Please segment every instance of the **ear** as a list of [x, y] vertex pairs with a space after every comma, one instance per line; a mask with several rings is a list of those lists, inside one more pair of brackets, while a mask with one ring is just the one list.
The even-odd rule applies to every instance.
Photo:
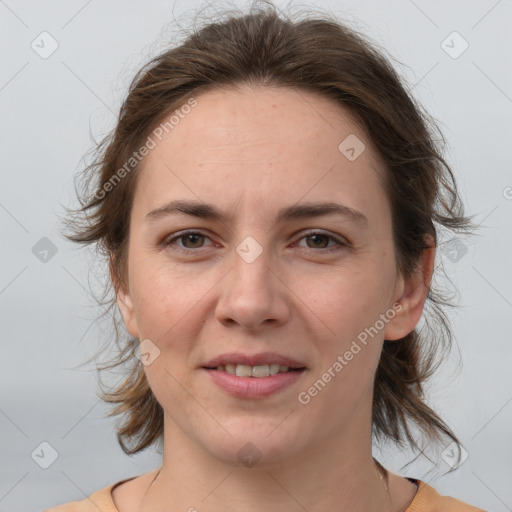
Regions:
[[109, 268], [111, 280], [116, 293], [117, 303], [121, 313], [127, 331], [135, 338], [139, 338], [137, 323], [136, 321], [133, 303], [130, 293], [125, 290], [125, 286], [121, 283], [120, 283], [114, 270], [113, 261], [111, 257]]
[[402, 338], [409, 334], [417, 325], [421, 317], [428, 294], [434, 266], [436, 246], [433, 236], [427, 234], [426, 241], [429, 247], [423, 250], [421, 257], [415, 272], [410, 276], [405, 278], [400, 274], [398, 285], [398, 296], [394, 302], [400, 305], [401, 309], [395, 306], [396, 315], [388, 322], [384, 336], [384, 340], [397, 340]]

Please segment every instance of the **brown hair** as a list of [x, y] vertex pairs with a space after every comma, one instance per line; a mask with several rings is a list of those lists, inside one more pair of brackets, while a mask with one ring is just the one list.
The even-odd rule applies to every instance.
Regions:
[[[282, 86], [320, 94], [347, 108], [366, 130], [386, 167], [385, 186], [392, 208], [393, 234], [399, 270], [406, 276], [416, 269], [422, 250], [429, 246], [424, 235], [431, 234], [438, 247], [438, 228], [468, 233], [474, 224], [465, 216], [453, 174], [441, 155], [445, 140], [433, 120], [412, 97], [387, 58], [366, 37], [324, 13], [296, 20], [277, 12], [275, 7], [268, 5], [257, 12], [229, 14], [225, 19], [210, 23], [191, 34], [179, 45], [160, 54], [141, 68], [132, 81], [115, 129], [96, 147], [96, 160], [84, 170], [85, 189], [80, 199], [81, 207], [68, 217], [67, 224], [74, 232], [66, 238], [86, 244], [95, 242], [109, 263], [115, 283], [125, 284], [129, 220], [138, 167], [133, 156], [163, 118], [206, 89], [244, 85]], [[424, 314], [428, 334], [417, 328], [400, 340], [385, 341], [375, 378], [372, 422], [375, 439], [389, 439], [402, 447], [406, 440], [414, 449], [419, 448], [408, 423], [413, 422], [432, 440], [440, 441], [443, 433], [459, 444], [456, 435], [424, 401], [423, 384], [437, 368], [452, 343], [452, 333], [442, 306], [453, 306], [431, 281]], [[139, 340], [121, 338], [116, 325], [116, 342], [121, 350], [110, 365], [104, 365], [101, 370], [129, 364], [125, 380], [116, 388], [100, 394], [103, 401], [119, 404], [108, 415], [125, 415], [117, 432], [118, 443], [126, 454], [135, 454], [163, 437], [163, 411], [149, 387], [142, 364], [134, 355]], [[116, 303], [115, 296], [108, 302], [110, 310]], [[434, 129], [440, 138], [436, 141]]]

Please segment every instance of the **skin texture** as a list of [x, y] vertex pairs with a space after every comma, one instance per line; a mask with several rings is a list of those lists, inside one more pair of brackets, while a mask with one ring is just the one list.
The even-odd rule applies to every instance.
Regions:
[[[425, 251], [417, 273], [406, 280], [397, 271], [393, 243], [390, 205], [381, 182], [384, 170], [370, 139], [349, 113], [325, 97], [288, 88], [246, 87], [205, 91], [196, 97], [199, 104], [152, 149], [143, 163], [132, 206], [126, 281], [116, 284], [119, 306], [128, 332], [141, 340], [150, 339], [160, 350], [159, 356], [144, 368], [151, 387], [165, 414], [164, 454], [161, 474], [148, 491], [149, 482], [143, 476], [117, 487], [113, 496], [120, 511], [169, 509], [210, 511], [299, 510], [399, 511], [413, 499], [417, 486], [390, 472], [389, 496], [380, 480], [371, 452], [371, 413], [373, 382], [384, 339], [397, 340], [412, 331], [421, 317], [432, 272], [435, 247]], [[217, 355], [234, 351], [252, 354], [270, 350], [300, 360], [307, 369], [296, 383], [264, 399], [233, 398], [215, 385], [201, 366]], [[402, 307], [350, 362], [305, 406], [297, 400], [298, 393], [308, 390], [365, 329], [375, 325], [381, 315], [393, 310], [393, 303]], [[273, 223], [277, 210], [301, 202], [339, 202], [363, 213], [368, 219], [367, 227], [335, 215]], [[177, 198], [211, 203], [233, 218], [225, 222], [177, 214], [146, 220], [147, 213]], [[352, 162], [337, 147], [349, 134], [355, 134], [367, 148]], [[249, 264], [235, 250], [249, 236], [257, 241], [263, 252]], [[256, 446], [262, 458], [250, 469], [241, 462], [236, 453], [249, 442]], [[166, 246], [161, 242], [186, 229], [198, 230], [205, 238], [179, 238]], [[352, 247], [337, 246], [336, 239]]]

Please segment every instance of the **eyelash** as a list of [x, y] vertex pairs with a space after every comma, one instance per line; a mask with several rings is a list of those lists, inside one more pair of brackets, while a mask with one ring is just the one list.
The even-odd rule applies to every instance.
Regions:
[[[305, 249], [310, 249], [316, 252], [321, 251], [328, 254], [342, 250], [349, 250], [352, 248], [348, 243], [343, 241], [332, 235], [319, 231], [309, 231], [302, 236], [299, 240], [316, 235], [320, 235], [326, 237], [331, 240], [335, 241], [337, 245], [329, 248], [322, 248], [318, 249], [305, 247]], [[210, 239], [207, 235], [198, 231], [188, 230], [179, 233], [169, 238], [164, 239], [161, 245], [164, 247], [174, 245], [173, 242], [191, 235], [198, 235]], [[202, 248], [191, 249], [175, 246], [176, 250], [189, 254], [197, 251]]]

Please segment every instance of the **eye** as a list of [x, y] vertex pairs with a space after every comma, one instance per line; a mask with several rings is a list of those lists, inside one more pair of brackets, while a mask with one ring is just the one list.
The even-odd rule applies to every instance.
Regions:
[[[343, 250], [347, 250], [351, 248], [349, 243], [331, 235], [320, 231], [312, 231], [305, 234], [300, 240], [304, 240], [311, 239], [314, 245], [310, 246], [305, 247], [307, 248], [318, 249], [322, 249], [321, 253], [322, 252], [330, 253], [336, 251]], [[323, 244], [328, 243], [330, 241], [335, 241], [334, 245], [328, 247]]]
[[[163, 246], [175, 245], [179, 251], [180, 250], [184, 252], [191, 252], [197, 249], [202, 248], [201, 242], [205, 240], [210, 238], [200, 232], [194, 231], [186, 231], [174, 235], [165, 239], [162, 243]], [[177, 245], [173, 242], [183, 240], [185, 244], [190, 244], [183, 246]]]
[[[196, 250], [204, 247], [203, 243], [205, 239], [211, 240], [208, 236], [198, 231], [189, 230], [174, 234], [162, 241], [162, 247], [173, 246], [178, 250], [186, 253], [197, 252]], [[307, 249], [311, 249], [315, 252], [329, 253], [342, 250], [349, 250], [351, 247], [349, 243], [330, 234], [319, 231], [310, 231], [303, 236], [299, 241], [311, 239], [314, 245], [305, 247]], [[329, 244], [329, 240], [335, 243], [330, 246], [325, 246], [325, 243]], [[182, 241], [183, 245], [176, 243], [178, 241]]]

